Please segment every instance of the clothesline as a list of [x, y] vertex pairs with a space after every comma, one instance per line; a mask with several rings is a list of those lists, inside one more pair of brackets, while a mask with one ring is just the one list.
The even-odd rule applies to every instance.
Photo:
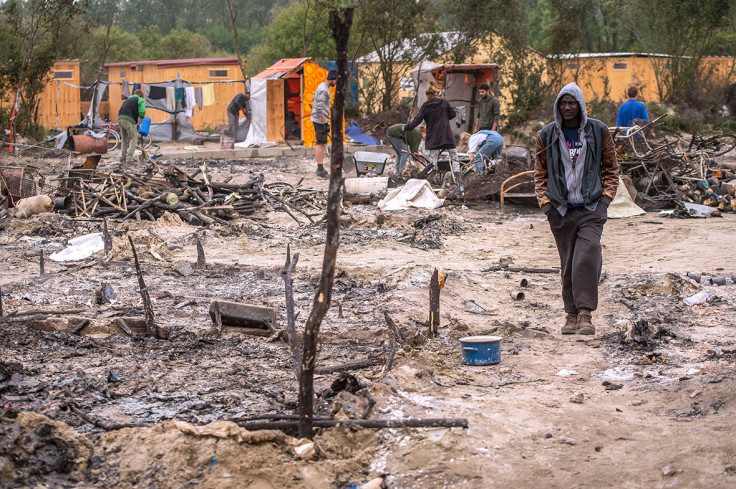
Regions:
[[[193, 82], [185, 80], [181, 80], [182, 83], [197, 84], [209, 84], [232, 83], [244, 83], [244, 80], [230, 80], [208, 81], [195, 81]], [[61, 84], [65, 84], [74, 88], [87, 89], [94, 88], [95, 84], [88, 86], [80, 86], [64, 81], [57, 80], [57, 83]], [[147, 85], [155, 85], [167, 83], [174, 83], [178, 80], [167, 80], [165, 81], [160, 81], [156, 82], [144, 83]], [[123, 82], [114, 82], [102, 81], [99, 83], [103, 83], [107, 85], [118, 85], [122, 86]], [[128, 82], [130, 84], [139, 83], [141, 82]]]

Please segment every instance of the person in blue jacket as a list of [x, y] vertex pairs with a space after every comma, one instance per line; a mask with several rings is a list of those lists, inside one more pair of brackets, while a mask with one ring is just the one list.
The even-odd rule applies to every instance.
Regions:
[[640, 119], [649, 121], [649, 118], [645, 104], [636, 100], [638, 95], [638, 87], [633, 85], [628, 88], [627, 92], [629, 100], [621, 105], [619, 109], [616, 123], [617, 127], [631, 127], [633, 119]]

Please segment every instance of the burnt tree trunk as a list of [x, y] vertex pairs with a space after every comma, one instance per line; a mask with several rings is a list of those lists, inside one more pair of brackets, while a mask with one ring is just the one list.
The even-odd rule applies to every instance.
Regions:
[[331, 114], [331, 134], [332, 138], [331, 157], [331, 172], [326, 215], [326, 243], [319, 289], [314, 300], [313, 307], [305, 327], [299, 394], [299, 437], [312, 439], [313, 435], [313, 380], [317, 351], [317, 339], [320, 326], [330, 303], [335, 271], [336, 257], [339, 244], [339, 218], [341, 210], [341, 199], [343, 148], [343, 117], [348, 68], [347, 49], [353, 14], [352, 8], [330, 11], [330, 26], [336, 41], [337, 55], [337, 82], [334, 102]]

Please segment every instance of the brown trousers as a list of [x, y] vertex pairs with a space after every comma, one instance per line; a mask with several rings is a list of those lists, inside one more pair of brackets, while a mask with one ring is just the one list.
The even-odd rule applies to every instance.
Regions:
[[602, 266], [602, 257], [601, 238], [604, 224], [607, 220], [607, 207], [599, 202], [595, 211], [590, 211], [584, 208], [569, 209], [564, 217], [553, 207], [549, 210], [548, 221], [557, 245], [561, 263], [562, 291], [565, 313], [578, 313], [581, 309], [596, 310], [598, 303], [598, 284]]

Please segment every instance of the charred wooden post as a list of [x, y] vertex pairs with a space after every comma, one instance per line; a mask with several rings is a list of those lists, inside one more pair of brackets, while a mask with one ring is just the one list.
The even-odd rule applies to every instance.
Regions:
[[287, 254], [285, 266], [283, 270], [283, 276], [285, 284], [286, 311], [287, 315], [287, 326], [286, 328], [291, 356], [292, 367], [294, 371], [296, 378], [300, 380], [302, 359], [300, 354], [295, 324], [295, 311], [293, 291], [293, 279], [292, 275], [299, 258], [299, 254], [295, 252], [293, 260], [291, 258], [290, 245], [287, 245]]
[[39, 269], [40, 277], [43, 277], [45, 274], [44, 252], [45, 251], [41, 250], [40, 249], [39, 258]]
[[107, 218], [105, 217], [103, 221], [103, 227], [104, 249], [104, 253], [106, 258], [108, 258], [112, 250], [112, 237], [108, 229]]
[[89, 319], [84, 319], [72, 330], [72, 334], [79, 334], [83, 328], [84, 329], [87, 325], [91, 324]]
[[440, 291], [444, 283], [444, 270], [439, 270], [435, 268], [430, 282], [429, 315], [429, 337], [437, 337], [440, 323]]
[[403, 343], [406, 341], [401, 332], [392, 318], [387, 311], [384, 311], [384, 317], [386, 322], [393, 334], [394, 338], [396, 342]]
[[2, 288], [0, 285], [0, 317], [2, 317], [4, 316], [3, 307]]
[[120, 318], [118, 318], [117, 320], [116, 318], [116, 323], [129, 337], [133, 338], [137, 337], [136, 336], [128, 326], [124, 320]]
[[157, 337], [157, 328], [155, 323], [155, 319], [152, 306], [146, 285], [145, 284], [139, 262], [137, 253], [131, 236], [128, 237], [133, 253], [135, 266], [138, 278], [140, 292], [143, 302], [146, 319], [146, 332], [147, 336]]
[[214, 306], [214, 319], [216, 330], [216, 338], [220, 338], [222, 334], [222, 317], [219, 302], [215, 302], [213, 306]]
[[326, 214], [326, 235], [325, 250], [319, 288], [314, 300], [312, 309], [305, 326], [299, 395], [298, 399], [300, 412], [299, 429], [299, 437], [312, 439], [313, 435], [313, 381], [317, 351], [317, 340], [320, 326], [330, 303], [335, 272], [337, 251], [339, 246], [339, 220], [341, 209], [342, 166], [344, 160], [343, 147], [343, 118], [348, 68], [347, 49], [353, 15], [353, 8], [330, 10], [330, 24], [336, 43], [338, 72], [334, 103], [331, 114], [332, 149], [331, 156], [331, 171]]
[[201, 240], [198, 235], [196, 239], [197, 255], [197, 260], [195, 268], [205, 270], [207, 266], [203, 246]]

